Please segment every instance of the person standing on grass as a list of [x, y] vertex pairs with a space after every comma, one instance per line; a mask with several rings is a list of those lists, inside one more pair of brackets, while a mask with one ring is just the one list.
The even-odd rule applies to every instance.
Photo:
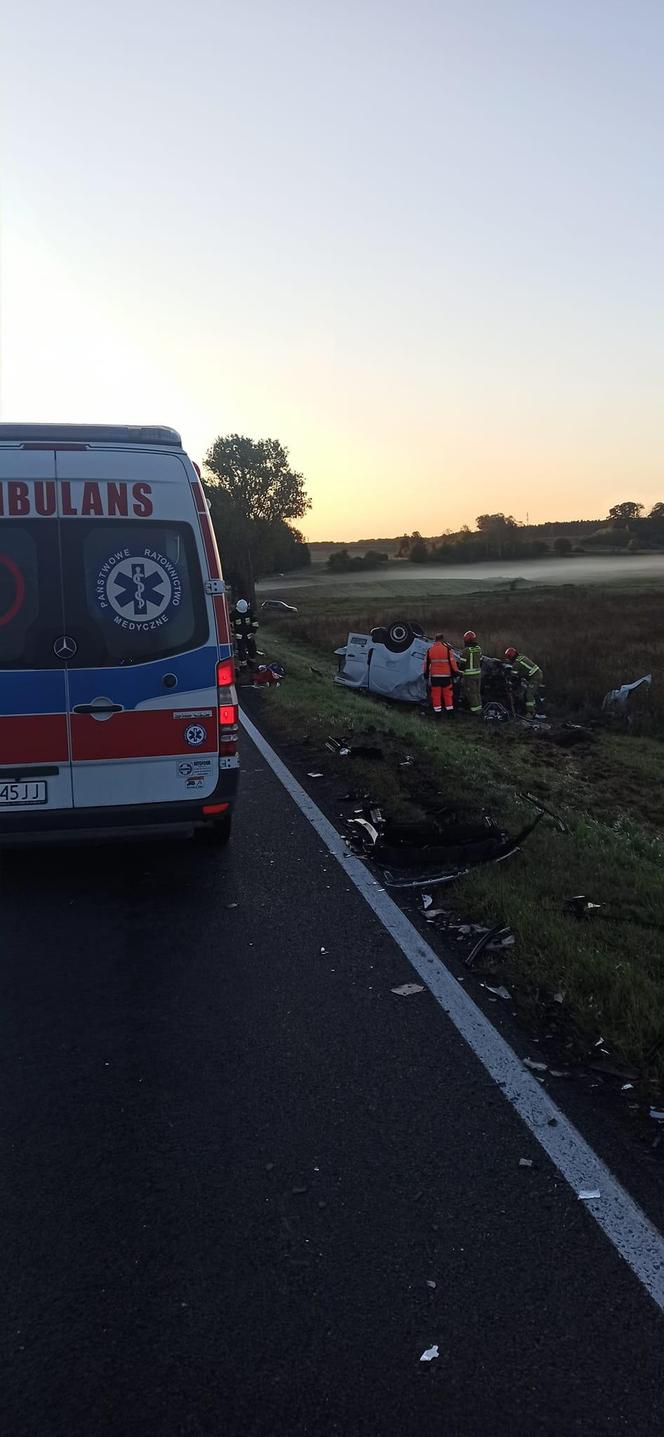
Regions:
[[431, 703], [434, 713], [441, 714], [443, 705], [447, 713], [452, 713], [454, 703], [452, 675], [458, 672], [458, 665], [455, 655], [445, 640], [443, 635], [439, 633], [427, 651], [424, 668], [430, 691]]
[[538, 698], [543, 685], [543, 674], [540, 666], [517, 650], [513, 645], [505, 650], [504, 659], [511, 664], [513, 674], [523, 683], [525, 691], [525, 708], [527, 713], [533, 713], [536, 708]]
[[469, 630], [464, 633], [464, 647], [461, 653], [459, 662], [462, 676], [462, 692], [465, 703], [470, 712], [476, 714], [481, 712], [481, 667], [482, 651], [477, 639], [475, 631]]

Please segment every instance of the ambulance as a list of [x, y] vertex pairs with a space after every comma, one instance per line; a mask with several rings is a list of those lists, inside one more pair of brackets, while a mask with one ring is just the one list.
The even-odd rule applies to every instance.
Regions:
[[227, 843], [238, 784], [238, 708], [228, 611], [218, 551], [200, 475], [172, 428], [0, 424], [0, 848], [47, 841], [140, 837], [200, 832], [217, 844]]

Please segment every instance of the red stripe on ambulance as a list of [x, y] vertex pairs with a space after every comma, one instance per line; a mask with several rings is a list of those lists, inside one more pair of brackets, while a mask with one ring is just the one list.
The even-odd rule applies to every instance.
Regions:
[[69, 758], [66, 715], [61, 714], [50, 715], [0, 716], [0, 764], [39, 763], [69, 763]]
[[[174, 718], [172, 710], [146, 710], [125, 711], [102, 721], [89, 715], [72, 714], [72, 756], [74, 761], [106, 760], [191, 755], [217, 752], [217, 727], [215, 711], [211, 709], [209, 717], [202, 711], [196, 711], [196, 717]], [[192, 745], [185, 736], [190, 729], [203, 730], [205, 735], [200, 743]]]

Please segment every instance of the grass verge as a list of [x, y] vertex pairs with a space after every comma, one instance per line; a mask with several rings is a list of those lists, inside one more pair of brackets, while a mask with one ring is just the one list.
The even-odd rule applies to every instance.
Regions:
[[[385, 703], [334, 684], [329, 653], [292, 639], [274, 627], [270, 631], [270, 655], [285, 664], [288, 678], [279, 689], [262, 695], [264, 720], [277, 736], [302, 746], [303, 757], [338, 775], [340, 794], [350, 786], [365, 789], [394, 816], [418, 816], [436, 800], [476, 816], [487, 813], [515, 832], [532, 812], [518, 794], [533, 791], [562, 816], [570, 832], [565, 835], [543, 822], [518, 855], [503, 864], [483, 868], [442, 891], [443, 902], [472, 921], [509, 924], [517, 940], [500, 970], [526, 1007], [542, 1009], [562, 989], [565, 1014], [586, 1043], [603, 1036], [606, 1046], [652, 1085], [664, 1080], [664, 837], [658, 826], [661, 744], [653, 739], [600, 732], [589, 748], [565, 750], [508, 725], [494, 733], [461, 714], [442, 729], [419, 711]], [[377, 733], [388, 752], [405, 750], [415, 757], [414, 765], [334, 759], [324, 747], [327, 736], [376, 739]], [[583, 892], [602, 906], [598, 916], [581, 921], [564, 913], [564, 898]]]

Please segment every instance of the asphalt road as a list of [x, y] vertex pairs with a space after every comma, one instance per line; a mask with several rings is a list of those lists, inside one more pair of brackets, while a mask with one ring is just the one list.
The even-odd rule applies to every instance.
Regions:
[[[5, 1437], [95, 1437], [97, 1433], [266, 1437], [281, 1433], [381, 1437], [439, 1434], [642, 1434], [663, 1430], [664, 1319], [426, 991], [400, 999], [390, 989], [414, 977], [408, 964], [245, 737], [243, 794], [232, 845], [225, 854], [184, 844], [20, 854], [3, 868], [0, 883], [0, 1044], [2, 1281], [0, 1429]], [[441, 1356], [428, 1364], [418, 1359], [435, 1343]]]

